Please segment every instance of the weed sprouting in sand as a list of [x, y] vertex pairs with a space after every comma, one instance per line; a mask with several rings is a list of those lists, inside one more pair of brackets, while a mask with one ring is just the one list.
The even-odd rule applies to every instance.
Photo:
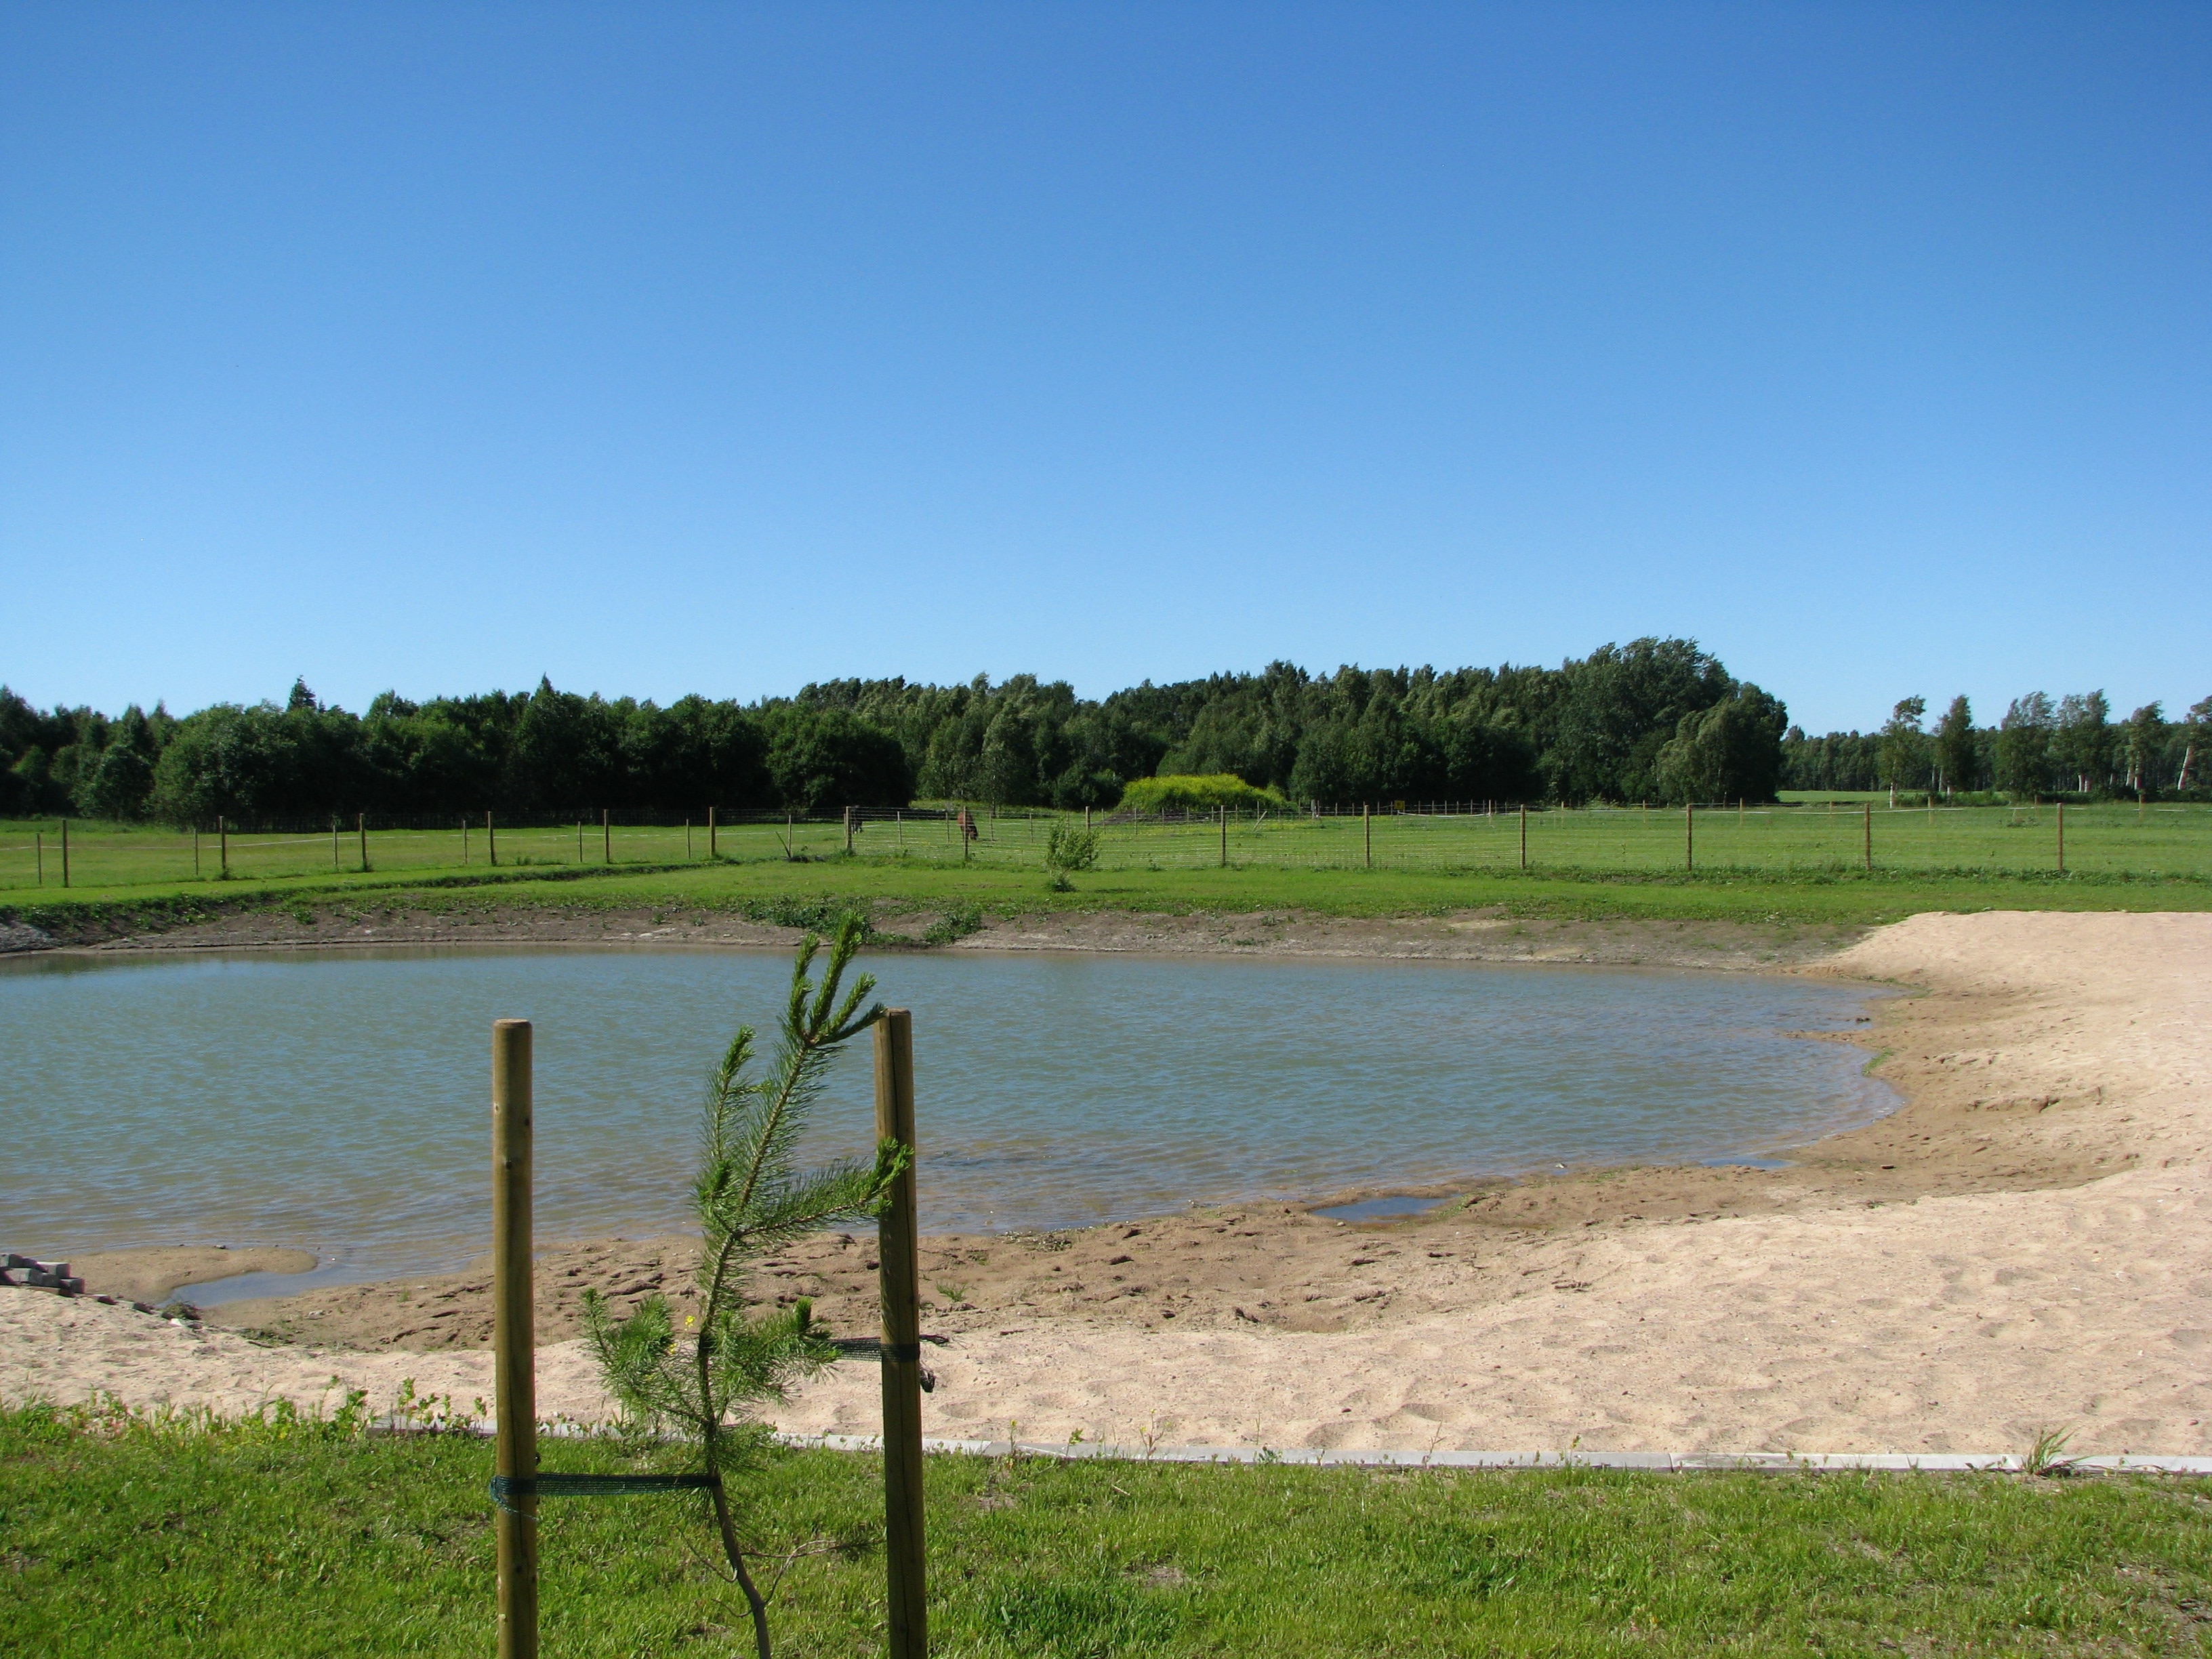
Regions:
[[2038, 1433], [2022, 1460], [2023, 1472], [2033, 1477], [2055, 1478], [2072, 1472], [2079, 1459], [2062, 1455], [2074, 1435], [2071, 1429], [2045, 1428]]

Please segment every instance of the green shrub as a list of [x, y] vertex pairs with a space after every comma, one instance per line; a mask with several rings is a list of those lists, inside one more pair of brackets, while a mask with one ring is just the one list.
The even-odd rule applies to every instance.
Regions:
[[1046, 868], [1057, 872], [1073, 872], [1091, 870], [1096, 866], [1100, 851], [1100, 836], [1097, 830], [1056, 823], [1049, 830], [1043, 857]]
[[1136, 780], [1126, 787], [1121, 805], [1125, 810], [1150, 813], [1170, 811], [1211, 811], [1216, 808], [1286, 810], [1289, 803], [1276, 789], [1255, 787], [1232, 773], [1204, 775], [1170, 775]]

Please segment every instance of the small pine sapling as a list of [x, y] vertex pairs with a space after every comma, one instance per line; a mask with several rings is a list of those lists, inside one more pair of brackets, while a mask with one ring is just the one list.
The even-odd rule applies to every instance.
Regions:
[[[751, 1410], [783, 1396], [788, 1385], [838, 1358], [838, 1351], [811, 1318], [809, 1303], [753, 1316], [744, 1306], [747, 1273], [757, 1261], [829, 1225], [879, 1213], [910, 1153], [892, 1139], [878, 1146], [872, 1164], [846, 1162], [801, 1172], [793, 1157], [837, 1050], [880, 1018], [872, 975], [860, 974], [841, 996], [841, 985], [866, 929], [852, 916], [837, 926], [819, 986], [808, 978], [821, 941], [811, 933], [799, 947], [774, 1062], [760, 1078], [748, 1077], [756, 1033], [740, 1027], [714, 1074], [705, 1109], [701, 1161], [692, 1197], [702, 1237], [696, 1288], [699, 1311], [677, 1332], [666, 1297], [655, 1293], [618, 1322], [595, 1291], [584, 1295], [585, 1330], [611, 1392], [634, 1420], [677, 1434], [693, 1448], [701, 1472], [726, 1477], [758, 1458], [768, 1432]], [[720, 1547], [750, 1607], [759, 1659], [771, 1653], [765, 1600], [750, 1571], [726, 1484], [709, 1488]]]

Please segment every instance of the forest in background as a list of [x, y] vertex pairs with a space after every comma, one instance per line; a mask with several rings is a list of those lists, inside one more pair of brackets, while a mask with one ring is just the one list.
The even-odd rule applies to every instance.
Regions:
[[1766, 801], [1779, 789], [2199, 793], [2210, 697], [2171, 723], [2157, 704], [2115, 722], [2101, 693], [2016, 698], [1996, 726], [1978, 728], [1963, 696], [1930, 724], [1923, 699], [1901, 701], [1880, 731], [1809, 737], [1788, 723], [1784, 704], [1686, 640], [1644, 638], [1549, 667], [1306, 671], [1290, 664], [1164, 685], [1139, 684], [1094, 702], [1030, 675], [940, 687], [893, 679], [830, 681], [750, 704], [688, 696], [667, 705], [538, 688], [411, 702], [386, 691], [359, 714], [326, 704], [299, 681], [284, 703], [219, 704], [179, 717], [156, 708], [40, 710], [0, 686], [0, 813], [269, 825], [359, 812], [396, 820], [494, 811], [510, 820], [619, 813], [889, 807], [919, 799], [1112, 809], [1129, 781], [1158, 775], [1231, 773], [1299, 803]]

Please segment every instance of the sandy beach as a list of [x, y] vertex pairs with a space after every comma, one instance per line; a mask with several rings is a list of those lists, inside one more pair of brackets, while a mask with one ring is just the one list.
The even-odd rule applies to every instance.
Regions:
[[[1873, 1127], [1815, 1144], [1787, 1170], [1630, 1170], [1454, 1191], [1455, 1202], [1414, 1222], [1349, 1227], [1286, 1206], [1213, 1211], [1064, 1234], [933, 1238], [924, 1255], [935, 1389], [924, 1401], [928, 1434], [1041, 1438], [1419, 1449], [2019, 1451], [2042, 1429], [2071, 1427], [2081, 1452], [2212, 1451], [2212, 916], [1987, 913], [1915, 917], [1830, 954], [1791, 949], [1765, 965], [1898, 985], [1923, 994], [1883, 1000], [1865, 1040], [1909, 1104]], [[221, 1309], [231, 1326], [182, 1324], [46, 1292], [0, 1291], [0, 1395], [248, 1409], [266, 1400], [330, 1398], [334, 1376], [384, 1405], [407, 1380], [465, 1408], [489, 1392], [488, 1285], [465, 1273]], [[577, 1292], [594, 1284], [620, 1301], [681, 1285], [688, 1255], [682, 1240], [611, 1241], [550, 1247], [539, 1262], [542, 1410], [589, 1421], [608, 1409], [574, 1336]], [[840, 1333], [872, 1334], [872, 1248], [865, 1234], [818, 1238], [769, 1267], [763, 1293], [811, 1296]], [[856, 1361], [805, 1386], [777, 1419], [791, 1430], [870, 1433], [877, 1425], [873, 1368]], [[1427, 922], [1311, 942], [1334, 953], [1510, 955], [1503, 929]], [[92, 1290], [149, 1283], [154, 1263], [84, 1260]], [[1561, 958], [1591, 960], [1596, 936], [1545, 941]], [[1175, 948], [1132, 937], [1094, 948]], [[1610, 959], [1653, 959], [1632, 940]]]

